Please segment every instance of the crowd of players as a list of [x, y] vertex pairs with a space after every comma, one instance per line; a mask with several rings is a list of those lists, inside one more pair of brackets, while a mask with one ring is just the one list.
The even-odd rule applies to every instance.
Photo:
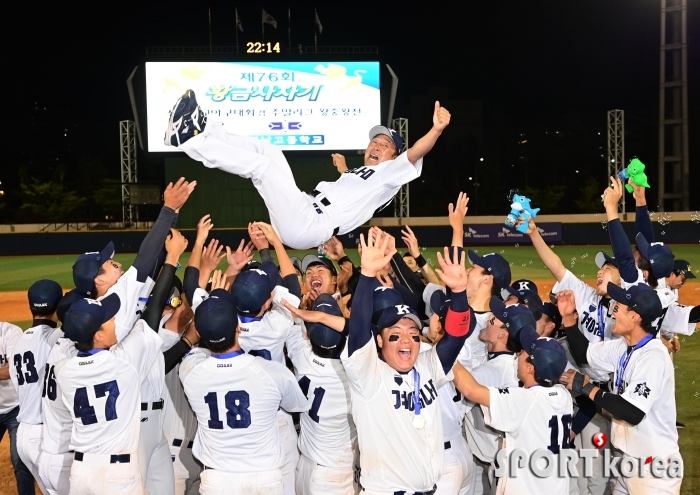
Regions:
[[[166, 189], [161, 213], [126, 273], [114, 258], [114, 246], [79, 256], [72, 269], [76, 288], [65, 294], [55, 281], [39, 280], [28, 289], [33, 325], [25, 332], [5, 322], [0, 327], [0, 432], [8, 429], [19, 494], [34, 493], [34, 479], [45, 494], [359, 494], [528, 494], [679, 493], [682, 476], [676, 421], [674, 371], [670, 354], [678, 350], [677, 334], [691, 334], [700, 318], [700, 309], [679, 304], [677, 288], [694, 275], [685, 261], [675, 259], [669, 247], [655, 241], [642, 187], [635, 187], [637, 238], [634, 252], [617, 215], [623, 185], [615, 178], [604, 195], [613, 255], [598, 253], [596, 287], [589, 286], [566, 269], [530, 219], [528, 233], [541, 260], [556, 279], [551, 300], [543, 303], [532, 280], [512, 280], [510, 263], [499, 254], [463, 250], [463, 226], [468, 200], [464, 193], [447, 209], [453, 233], [450, 245], [437, 255], [439, 270], [428, 264], [410, 227], [401, 232], [408, 252], [399, 255], [394, 237], [373, 226], [359, 244], [361, 266], [354, 266], [335, 236], [315, 255], [291, 259], [274, 228], [261, 222], [249, 224], [250, 241], [233, 250], [207, 238], [213, 225], [208, 215], [200, 220], [182, 281], [175, 275], [189, 242], [175, 229], [178, 213], [197, 184], [181, 180]], [[607, 478], [600, 455], [589, 475], [537, 477], [525, 466], [496, 479], [497, 452], [597, 448], [593, 440], [600, 431], [610, 438], [613, 456], [637, 458], [640, 468], [629, 477]], [[680, 466], [681, 477], [653, 477], [649, 456]]]

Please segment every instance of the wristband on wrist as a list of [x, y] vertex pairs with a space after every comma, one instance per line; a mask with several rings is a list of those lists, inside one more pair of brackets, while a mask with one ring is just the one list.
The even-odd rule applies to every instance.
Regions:
[[419, 268], [421, 268], [427, 264], [427, 263], [422, 254], [419, 255], [419, 256], [415, 258], [415, 260]]
[[342, 257], [337, 262], [339, 266], [347, 262], [351, 263], [352, 265], [352, 262], [348, 256], [347, 255]]
[[186, 336], [183, 335], [182, 338], [189, 346], [191, 349], [193, 346], [193, 345]]

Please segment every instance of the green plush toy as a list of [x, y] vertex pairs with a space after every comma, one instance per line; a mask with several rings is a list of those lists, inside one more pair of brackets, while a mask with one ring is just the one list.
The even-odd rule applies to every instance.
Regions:
[[[624, 181], [631, 179], [635, 184], [646, 188], [651, 188], [648, 183], [646, 174], [644, 172], [645, 166], [638, 158], [633, 158], [625, 169], [622, 170], [619, 174], [620, 179]], [[626, 184], [625, 187], [629, 193], [633, 193], [633, 188], [630, 184]]]

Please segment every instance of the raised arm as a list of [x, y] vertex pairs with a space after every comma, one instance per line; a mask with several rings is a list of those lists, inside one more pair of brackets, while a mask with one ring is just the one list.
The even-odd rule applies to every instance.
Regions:
[[649, 243], [654, 242], [654, 233], [647, 205], [645, 194], [645, 187], [636, 185], [631, 179], [628, 179], [628, 183], [633, 189], [633, 196], [635, 200], [635, 221], [636, 231], [642, 234]]
[[623, 187], [621, 181], [617, 178], [611, 176], [612, 185], [605, 190], [604, 195], [604, 203], [608, 224], [608, 229], [615, 259], [622, 279], [626, 282], [633, 283], [638, 280], [638, 274], [629, 240], [619, 220], [618, 205], [623, 193]]
[[427, 134], [414, 143], [414, 144], [407, 152], [408, 160], [414, 165], [430, 151], [434, 146], [437, 140], [450, 121], [451, 115], [445, 108], [441, 107], [439, 102], [436, 100], [435, 105], [433, 119], [433, 126]]
[[474, 378], [471, 373], [458, 362], [456, 362], [452, 370], [454, 377], [454, 382], [455, 386], [464, 397], [476, 403], [489, 407], [490, 405], [490, 394], [488, 388], [478, 383]]
[[530, 237], [536, 251], [542, 261], [558, 282], [563, 279], [567, 271], [561, 260], [547, 244], [540, 234], [535, 223], [531, 217], [528, 224], [528, 228], [526, 232]]
[[245, 239], [241, 239], [237, 251], [231, 251], [230, 247], [226, 245], [226, 257], [228, 266], [225, 273], [227, 283], [232, 284], [238, 275], [246, 265], [249, 262], [254, 258], [253, 251], [253, 242], [245, 243]]
[[450, 203], [448, 206], [448, 219], [453, 232], [451, 246], [464, 247], [464, 219], [468, 210], [467, 204], [468, 206], [469, 199], [466, 193], [460, 192], [455, 204]]
[[425, 283], [433, 283], [439, 285], [443, 285], [439, 278], [431, 266], [430, 266], [422, 255], [417, 238], [409, 226], [406, 226], [401, 232], [402, 238], [408, 249], [409, 254], [414, 258], [424, 277]]

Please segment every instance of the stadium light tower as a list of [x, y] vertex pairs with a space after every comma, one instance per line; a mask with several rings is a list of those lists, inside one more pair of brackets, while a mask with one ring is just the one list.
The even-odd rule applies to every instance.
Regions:
[[137, 170], [136, 137], [134, 121], [128, 120], [120, 121], [120, 146], [121, 168], [121, 183], [122, 201], [123, 221], [125, 225], [130, 225], [134, 219], [134, 208], [131, 203], [130, 196], [130, 185], [137, 182]]
[[[621, 170], [625, 168], [624, 147], [624, 111], [616, 109], [607, 112], [608, 150], [608, 177], [617, 177]], [[624, 216], [626, 212], [625, 197], [623, 193], [621, 202], [618, 206]]]
[[[396, 197], [394, 213], [394, 217], [399, 217], [401, 218], [410, 216], [409, 201], [409, 183], [405, 183], [400, 189]], [[409, 148], [408, 135], [408, 119], [404, 118], [395, 118], [392, 123], [392, 128], [398, 131], [404, 142], [403, 148], [398, 152], [401, 153]]]

